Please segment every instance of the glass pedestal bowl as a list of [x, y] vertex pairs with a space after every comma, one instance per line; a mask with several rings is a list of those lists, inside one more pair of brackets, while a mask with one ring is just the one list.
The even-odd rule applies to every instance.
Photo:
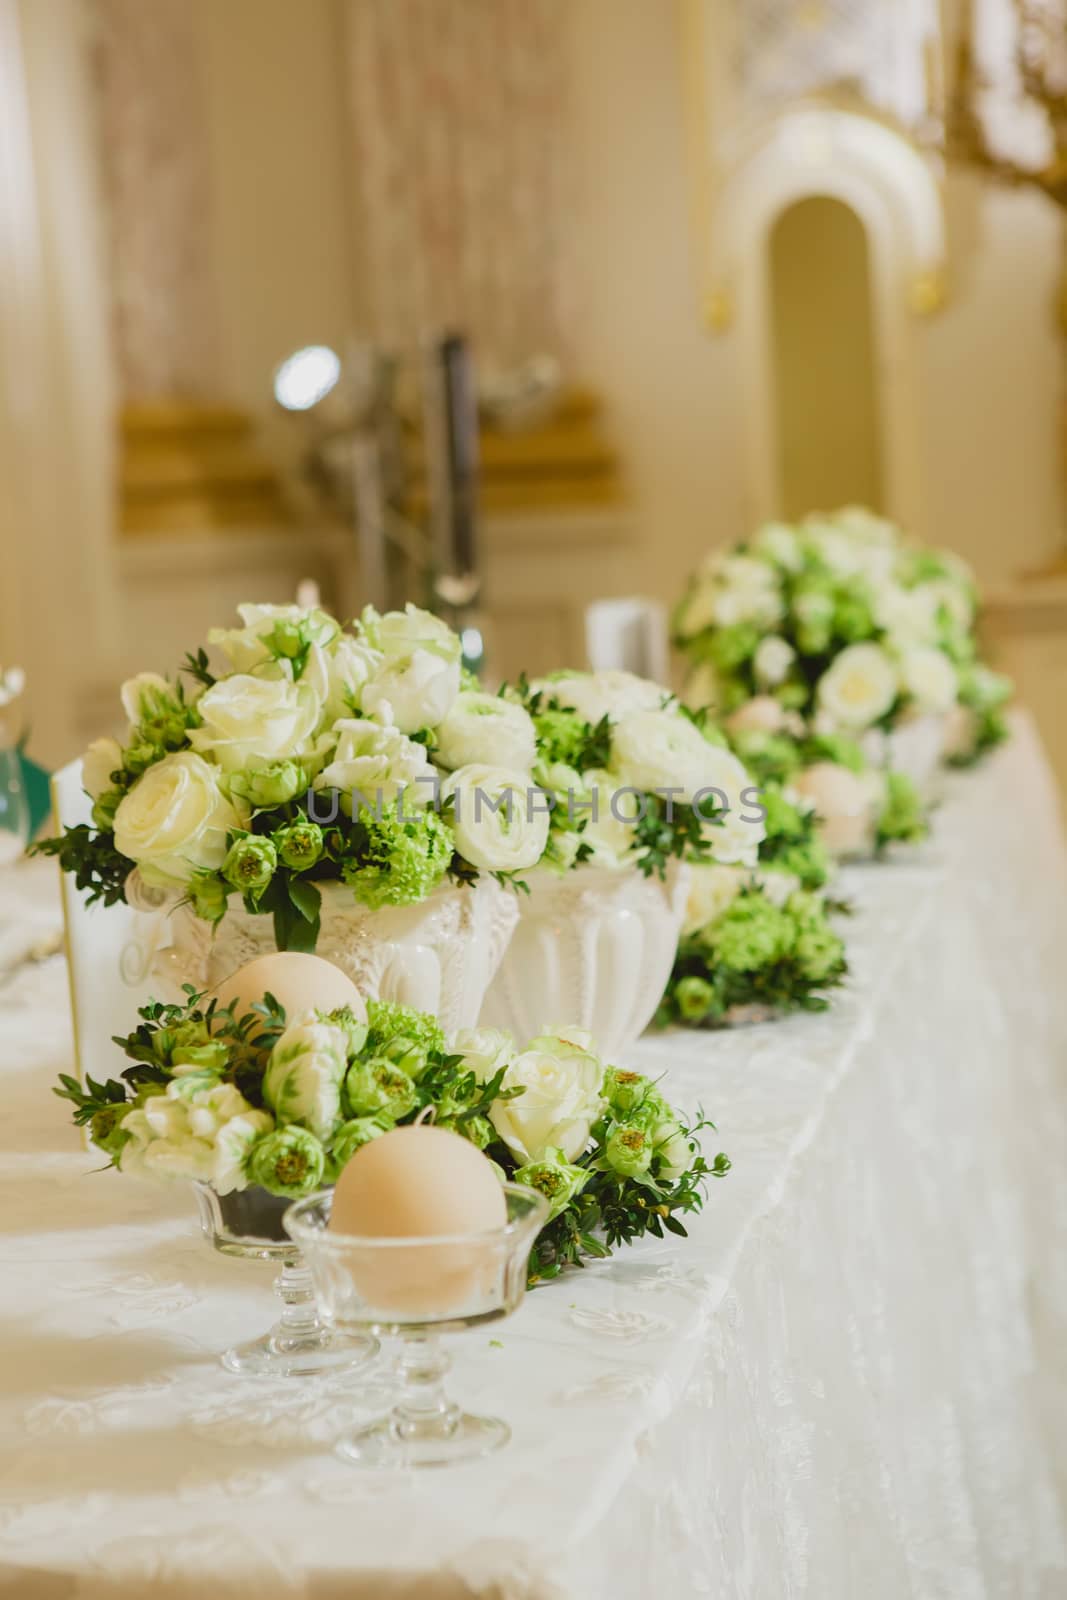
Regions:
[[338, 1446], [338, 1455], [359, 1467], [401, 1469], [443, 1465], [484, 1456], [508, 1442], [511, 1430], [502, 1419], [466, 1414], [447, 1397], [443, 1384], [450, 1364], [438, 1336], [488, 1324], [513, 1313], [524, 1296], [529, 1252], [549, 1213], [545, 1199], [527, 1186], [504, 1184], [508, 1220], [503, 1227], [483, 1233], [425, 1238], [363, 1238], [329, 1231], [333, 1192], [317, 1193], [290, 1206], [284, 1223], [307, 1263], [323, 1323], [343, 1333], [388, 1335], [401, 1341], [394, 1369], [400, 1399], [388, 1416], [358, 1430]]
[[317, 1313], [310, 1275], [298, 1249], [281, 1224], [290, 1201], [254, 1187], [221, 1196], [207, 1184], [194, 1183], [202, 1231], [214, 1248], [224, 1255], [277, 1262], [282, 1268], [274, 1286], [284, 1306], [279, 1321], [263, 1336], [225, 1351], [220, 1360], [228, 1371], [243, 1375], [284, 1377], [305, 1376], [366, 1365], [379, 1353], [378, 1341], [367, 1333], [351, 1336], [325, 1328]]

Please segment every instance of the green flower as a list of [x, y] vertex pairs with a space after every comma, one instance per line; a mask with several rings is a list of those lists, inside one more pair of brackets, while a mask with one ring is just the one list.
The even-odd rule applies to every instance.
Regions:
[[879, 845], [894, 841], [905, 842], [916, 842], [924, 838], [927, 832], [926, 816], [921, 799], [912, 781], [903, 773], [891, 771], [886, 774], [886, 790], [885, 801], [877, 824], [877, 836]]
[[623, 1117], [631, 1115], [642, 1105], [652, 1088], [650, 1080], [642, 1074], [609, 1066], [605, 1073], [602, 1089], [602, 1093], [613, 1113]]
[[92, 808], [92, 820], [95, 827], [101, 831], [108, 832], [113, 830], [115, 813], [124, 796], [122, 791], [117, 789], [110, 789], [98, 796]]
[[124, 1101], [103, 1106], [93, 1113], [90, 1122], [90, 1134], [93, 1143], [116, 1162], [119, 1154], [132, 1135], [121, 1127], [122, 1120], [131, 1109], [130, 1104]]
[[710, 929], [707, 940], [714, 950], [717, 962], [726, 968], [736, 971], [754, 971], [774, 964], [789, 953], [793, 942], [794, 930], [791, 918], [781, 909], [773, 905], [762, 893], [742, 893]]
[[550, 1146], [539, 1159], [519, 1168], [514, 1172], [512, 1181], [533, 1188], [549, 1202], [549, 1221], [559, 1215], [582, 1190], [590, 1176], [589, 1171], [566, 1161], [561, 1150]]
[[712, 985], [702, 978], [690, 975], [679, 980], [675, 989], [675, 999], [679, 1013], [685, 1020], [695, 1022], [702, 1020], [715, 1005], [715, 992]]
[[433, 809], [426, 809], [410, 820], [402, 820], [391, 810], [384, 811], [380, 821], [366, 812], [361, 819], [359, 831], [366, 838], [357, 855], [342, 861], [342, 875], [359, 901], [375, 910], [385, 905], [406, 905], [424, 901], [442, 880], [454, 854], [454, 837], [448, 823]]
[[748, 662], [754, 655], [762, 637], [761, 630], [751, 623], [736, 623], [718, 629], [708, 640], [706, 648], [708, 657], [720, 672], [728, 673]]
[[840, 638], [848, 643], [859, 642], [870, 638], [875, 630], [873, 617], [868, 602], [852, 591], [838, 595], [834, 609], [834, 623], [835, 631]]
[[804, 976], [814, 983], [819, 983], [839, 974], [842, 969], [844, 960], [844, 948], [842, 940], [824, 921], [821, 926], [810, 925], [802, 928], [797, 935], [794, 950], [794, 956]]
[[253, 1144], [247, 1157], [246, 1170], [250, 1182], [280, 1196], [298, 1198], [311, 1192], [321, 1184], [325, 1168], [325, 1152], [319, 1139], [306, 1129], [291, 1125], [267, 1134]]
[[647, 1128], [635, 1125], [622, 1125], [615, 1128], [609, 1137], [604, 1149], [604, 1160], [609, 1168], [621, 1177], [635, 1177], [646, 1172], [651, 1164], [654, 1148], [653, 1135]]
[[[571, 771], [571, 777], [577, 780], [576, 764], [583, 760], [589, 741], [589, 725], [579, 713], [573, 710], [549, 708], [540, 712], [534, 717], [539, 762], [547, 769], [559, 765]], [[567, 789], [567, 784], [545, 783], [542, 787]], [[579, 781], [570, 786], [580, 787]]]
[[231, 793], [245, 800], [255, 809], [269, 808], [287, 803], [308, 787], [308, 776], [305, 769], [297, 762], [286, 760], [273, 763], [249, 772], [234, 773], [227, 782]]
[[277, 853], [271, 839], [251, 834], [244, 834], [237, 837], [229, 850], [220, 870], [224, 879], [243, 894], [257, 897], [268, 887], [277, 867]]
[[422, 1067], [430, 1054], [446, 1054], [445, 1034], [436, 1019], [427, 1013], [393, 1002], [373, 1000], [368, 1003], [368, 1019], [370, 1047], [373, 1053], [386, 1059], [412, 1073], [409, 1061]]
[[226, 914], [229, 886], [219, 878], [215, 872], [197, 870], [187, 887], [188, 900], [196, 916], [213, 924], [220, 922]]
[[385, 1058], [372, 1057], [366, 1060], [356, 1060], [349, 1069], [345, 1081], [345, 1091], [349, 1110], [354, 1117], [371, 1116], [384, 1113], [395, 1123], [415, 1108], [418, 1103], [418, 1092], [412, 1078], [404, 1071]]
[[329, 1150], [327, 1176], [334, 1181], [357, 1150], [387, 1131], [385, 1125], [375, 1117], [360, 1117], [343, 1123], [337, 1130], [332, 1139]]
[[280, 862], [295, 872], [305, 871], [316, 865], [323, 853], [323, 836], [321, 827], [313, 821], [303, 820], [279, 829], [273, 834], [273, 840]]
[[812, 759], [823, 759], [845, 767], [856, 774], [862, 774], [867, 768], [868, 764], [861, 748], [856, 742], [843, 735], [820, 735], [813, 740]]

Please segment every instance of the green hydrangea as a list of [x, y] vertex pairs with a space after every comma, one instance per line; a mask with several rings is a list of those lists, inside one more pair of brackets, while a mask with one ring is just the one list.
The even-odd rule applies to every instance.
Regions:
[[708, 943], [713, 949], [716, 960], [725, 967], [737, 971], [754, 971], [778, 961], [788, 954], [792, 946], [794, 933], [793, 923], [784, 910], [775, 906], [762, 894], [743, 892], [708, 931]]
[[584, 718], [575, 710], [550, 708], [537, 713], [534, 717], [539, 760], [546, 767], [560, 765], [572, 769], [583, 759], [589, 736], [589, 728]]
[[312, 1192], [323, 1182], [326, 1158], [322, 1142], [313, 1134], [300, 1126], [291, 1125], [264, 1135], [249, 1148], [245, 1169], [250, 1182], [275, 1194], [295, 1199]]
[[395, 1002], [373, 1000], [368, 1003], [368, 1049], [373, 1053], [409, 1070], [404, 1064], [417, 1058], [422, 1064], [430, 1054], [446, 1054], [445, 1035], [438, 1021], [431, 1015]]
[[412, 1078], [401, 1068], [383, 1057], [371, 1057], [365, 1060], [357, 1060], [349, 1067], [345, 1080], [345, 1095], [350, 1114], [355, 1117], [386, 1115], [391, 1122], [398, 1121], [418, 1105], [418, 1091]]
[[706, 642], [705, 651], [707, 657], [720, 672], [728, 673], [748, 662], [754, 656], [762, 637], [761, 630], [751, 623], [737, 623], [717, 630]]
[[928, 831], [926, 814], [922, 801], [912, 780], [901, 772], [889, 771], [886, 776], [885, 800], [878, 821], [876, 838], [879, 847], [891, 842], [911, 843], [921, 841]]
[[426, 809], [410, 820], [398, 818], [395, 811], [384, 811], [381, 820], [367, 814], [360, 825], [366, 839], [357, 857], [345, 860], [342, 865], [343, 876], [360, 902], [375, 910], [386, 905], [406, 905], [423, 901], [443, 879], [454, 853], [454, 837], [448, 823], [433, 809]]
[[824, 920], [818, 925], [809, 925], [800, 929], [796, 938], [793, 955], [803, 975], [813, 983], [820, 983], [835, 976], [844, 969], [844, 950], [843, 941]]

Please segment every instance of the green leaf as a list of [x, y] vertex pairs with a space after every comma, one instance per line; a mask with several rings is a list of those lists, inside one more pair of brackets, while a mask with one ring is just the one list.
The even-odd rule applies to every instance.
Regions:
[[295, 877], [289, 880], [289, 899], [307, 922], [318, 926], [321, 907], [321, 892], [315, 883]]

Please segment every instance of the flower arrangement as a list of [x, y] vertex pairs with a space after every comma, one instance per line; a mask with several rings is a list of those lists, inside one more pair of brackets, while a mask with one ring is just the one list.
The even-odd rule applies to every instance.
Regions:
[[742, 763], [703, 717], [694, 717], [667, 688], [624, 671], [586, 672], [562, 671], [532, 683], [523, 680], [502, 692], [506, 703], [523, 711], [532, 724], [535, 740], [534, 777], [551, 805], [544, 865], [562, 871], [585, 864], [615, 871], [634, 866], [645, 875], [663, 875], [671, 858], [753, 866], [765, 831], [760, 794]]
[[[872, 764], [860, 743], [841, 734], [807, 734], [802, 721], [791, 717], [769, 699], [757, 698], [726, 720], [731, 744], [762, 787], [770, 835], [776, 793], [805, 812], [825, 853], [835, 858], [879, 854], [892, 844], [918, 844], [928, 833], [928, 811], [912, 779], [905, 773]], [[805, 888], [822, 887], [811, 874], [798, 873]], [[753, 715], [767, 705], [776, 713], [770, 720]], [[780, 845], [777, 859], [781, 859], [785, 847]], [[764, 844], [761, 860], [768, 855]]]
[[774, 523], [763, 526], [751, 540], [727, 552], [713, 554], [690, 583], [674, 615], [674, 635], [694, 668], [686, 698], [731, 712], [755, 696], [770, 696], [785, 710], [800, 713], [814, 732], [859, 736], [872, 727], [890, 728], [907, 716], [963, 710], [971, 715], [957, 720], [955, 760], [967, 761], [991, 746], [1005, 733], [1001, 710], [1011, 685], [979, 664], [975, 632], [977, 593], [970, 569], [952, 553], [907, 545], [896, 526], [857, 507], [831, 514], [811, 516], [796, 526]]
[[365, 1022], [349, 1008], [287, 1016], [270, 994], [243, 1015], [189, 990], [185, 1005], [149, 1004], [132, 1034], [115, 1040], [132, 1063], [116, 1079], [84, 1085], [64, 1074], [55, 1093], [74, 1104], [74, 1117], [118, 1170], [166, 1181], [201, 1181], [223, 1195], [254, 1186], [293, 1200], [334, 1181], [355, 1150], [389, 1129], [426, 1115], [467, 1138], [497, 1163], [504, 1178], [536, 1188], [549, 1200], [550, 1216], [531, 1257], [531, 1280], [549, 1278], [647, 1232], [685, 1234], [680, 1215], [701, 1207], [707, 1177], [724, 1175], [730, 1164], [723, 1154], [707, 1165], [695, 1138], [705, 1120], [689, 1127], [649, 1078], [604, 1065], [587, 1033], [565, 1027], [547, 1030], [520, 1051], [509, 1034], [493, 1029], [464, 1030], [448, 1045], [434, 1018], [400, 1005], [371, 1001]]
[[249, 912], [272, 915], [278, 949], [314, 950], [324, 882], [343, 882], [358, 903], [374, 908], [424, 901], [446, 877], [464, 884], [487, 872], [507, 881], [539, 861], [547, 843], [548, 817], [527, 803], [536, 748], [533, 724], [522, 707], [481, 693], [462, 673], [460, 639], [442, 620], [409, 604], [404, 611], [381, 615], [369, 607], [349, 631], [321, 609], [243, 604], [240, 628], [213, 629], [207, 638], [230, 669], [215, 675], [204, 649], [188, 657], [176, 680], [145, 672], [122, 686], [122, 702], [129, 724], [124, 741], [97, 739], [84, 759], [84, 785], [93, 802], [92, 820], [39, 847], [57, 856], [91, 900], [125, 900], [131, 877], [182, 896], [199, 917], [218, 925], [236, 894]]
[[828, 1007], [827, 991], [841, 984], [847, 971], [843, 941], [830, 925], [823, 895], [797, 887], [790, 874], [770, 871], [751, 876], [736, 868], [695, 866], [682, 935], [671, 976], [657, 1015], [660, 1026], [676, 1021], [693, 1026], [714, 1027], [741, 1020], [760, 1019], [794, 1010], [822, 1011]]

